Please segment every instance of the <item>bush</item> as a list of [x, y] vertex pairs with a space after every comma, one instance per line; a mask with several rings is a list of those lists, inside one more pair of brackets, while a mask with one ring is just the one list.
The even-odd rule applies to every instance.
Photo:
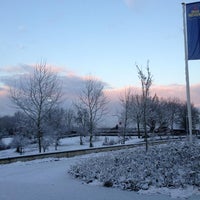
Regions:
[[115, 141], [112, 137], [112, 139], [109, 139], [109, 137], [105, 136], [104, 140], [103, 145], [113, 145], [118, 144], [119, 141]]
[[110, 179], [109, 181], [105, 181], [103, 185], [105, 187], [112, 187], [113, 185], [113, 183]]
[[3, 140], [0, 140], [0, 150], [4, 150], [7, 149], [6, 145], [1, 141]]
[[27, 138], [22, 135], [18, 134], [20, 135], [16, 135], [13, 140], [11, 144], [12, 147], [16, 148], [16, 152], [21, 154], [24, 153], [24, 149], [27, 144], [28, 146], [29, 140]]
[[112, 187], [118, 187], [125, 190], [132, 190], [136, 191], [141, 190], [147, 190], [152, 186], [160, 188], [160, 187], [177, 188], [183, 188], [189, 185], [193, 186], [200, 187], [200, 145], [196, 143], [191, 145], [186, 142], [179, 142], [166, 145], [159, 145], [150, 147], [148, 152], [146, 154], [145, 148], [141, 147], [102, 154], [101, 156], [89, 158], [83, 162], [71, 167], [69, 173], [85, 182], [97, 180], [103, 184], [101, 185]]
[[53, 139], [50, 137], [44, 137], [42, 140], [42, 147], [44, 152], [46, 152], [51, 144], [53, 143]]

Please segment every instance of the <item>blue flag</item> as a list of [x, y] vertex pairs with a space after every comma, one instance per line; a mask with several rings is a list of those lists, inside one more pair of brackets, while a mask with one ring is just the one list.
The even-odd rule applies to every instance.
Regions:
[[200, 59], [200, 2], [194, 2], [196, 3], [192, 3], [186, 4], [186, 13], [187, 25], [187, 29], [188, 53], [188, 60], [195, 60]]

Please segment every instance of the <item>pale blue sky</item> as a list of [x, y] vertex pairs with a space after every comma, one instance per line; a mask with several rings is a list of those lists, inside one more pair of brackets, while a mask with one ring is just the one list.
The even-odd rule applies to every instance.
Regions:
[[[39, 62], [41, 58], [46, 60], [48, 64], [64, 68], [73, 72], [79, 76], [83, 76], [89, 74], [95, 75], [115, 88], [131, 85], [139, 85], [135, 63], [141, 66], [145, 67], [148, 60], [150, 60], [150, 68], [154, 78], [154, 84], [158, 85], [185, 84], [184, 57], [182, 10], [181, 0], [77, 0], [0, 0], [0, 68], [15, 67], [21, 64], [33, 64]], [[199, 83], [200, 61], [190, 61], [190, 83], [195, 84]], [[185, 1], [187, 3], [194, 1]]]

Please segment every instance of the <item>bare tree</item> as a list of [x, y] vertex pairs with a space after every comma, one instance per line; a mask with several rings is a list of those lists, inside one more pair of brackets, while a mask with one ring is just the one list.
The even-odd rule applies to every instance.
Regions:
[[44, 139], [46, 140], [43, 145], [47, 144], [48, 141], [50, 145], [50, 142], [54, 143], [55, 149], [56, 150], [58, 149], [59, 141], [64, 135], [64, 132], [65, 134], [67, 128], [65, 118], [65, 110], [62, 108], [57, 107], [57, 108], [52, 109], [51, 112], [48, 113], [48, 115], [46, 115], [44, 127], [43, 129], [47, 131], [45, 131], [47, 134], [43, 136], [45, 137], [46, 135], [48, 136]]
[[[152, 133], [153, 133], [155, 129], [157, 124], [158, 124], [158, 121], [162, 122], [162, 115], [159, 116], [160, 112], [159, 114], [159, 109], [161, 104], [160, 104], [158, 96], [156, 94], [152, 97], [148, 97], [146, 100], [146, 124], [149, 129], [149, 132]], [[160, 116], [160, 120], [159, 118]]]
[[75, 117], [75, 121], [78, 127], [78, 130], [77, 130], [79, 134], [80, 138], [80, 145], [83, 145], [83, 136], [86, 136], [87, 135], [87, 131], [89, 123], [89, 118], [88, 113], [86, 109], [79, 105], [75, 105], [75, 108], [77, 112]]
[[57, 74], [52, 71], [47, 67], [46, 63], [42, 62], [35, 66], [32, 74], [18, 81], [19, 84], [14, 87], [10, 88], [10, 97], [13, 103], [20, 109], [28, 116], [30, 120], [32, 120], [36, 127], [36, 135], [38, 142], [38, 147], [40, 153], [42, 149], [42, 138], [43, 140], [42, 124], [45, 118], [45, 115], [51, 111], [58, 103], [61, 97], [61, 85], [58, 79]]
[[73, 132], [75, 121], [75, 111], [71, 108], [67, 108], [66, 110], [65, 108], [64, 118], [65, 122], [66, 130], [68, 133], [69, 134], [71, 134], [72, 130]]
[[142, 119], [142, 96], [140, 95], [132, 95], [131, 98], [130, 114], [131, 120], [132, 122], [136, 123], [137, 130], [138, 136], [139, 139], [141, 136], [141, 127], [140, 127]]
[[131, 88], [127, 88], [129, 89], [125, 89], [124, 95], [120, 98], [121, 107], [122, 107], [120, 118], [120, 120], [122, 124], [122, 132], [123, 138], [122, 143], [125, 144], [127, 128], [130, 123], [130, 119], [131, 119], [130, 115], [131, 103], [131, 96], [132, 98], [131, 92]]
[[166, 102], [167, 106], [168, 114], [169, 125], [171, 132], [172, 132], [174, 128], [174, 124], [176, 123], [178, 114], [180, 109], [179, 108], [181, 104], [181, 101], [177, 98], [168, 98]]
[[138, 70], [138, 76], [141, 82], [142, 89], [142, 93], [143, 109], [143, 121], [144, 131], [144, 135], [146, 146], [146, 151], [148, 151], [148, 141], [147, 136], [148, 138], [147, 131], [147, 118], [146, 120], [147, 112], [146, 114], [147, 108], [147, 100], [149, 96], [150, 88], [152, 84], [152, 75], [149, 68], [149, 62], [147, 62], [147, 66], [146, 68], [147, 74], [145, 74], [141, 68], [137, 65], [136, 66]]
[[106, 96], [105, 96], [103, 91], [104, 87], [103, 83], [99, 81], [92, 77], [88, 77], [85, 81], [84, 87], [81, 92], [79, 98], [80, 104], [78, 105], [81, 105], [82, 109], [87, 111], [88, 119], [88, 131], [90, 139], [89, 138], [90, 145], [88, 146], [93, 147], [93, 142], [92, 142], [95, 130], [96, 130], [98, 124], [102, 118], [105, 113], [106, 115], [106, 107], [107, 101]]
[[[183, 128], [189, 136], [189, 127], [188, 123], [189, 125], [187, 114], [188, 114], [187, 107], [187, 103], [185, 102], [181, 102], [179, 106], [179, 108], [178, 117], [176, 123], [181, 127], [179, 128]], [[199, 124], [200, 120], [199, 114], [199, 110], [193, 105], [195, 104], [191, 104], [192, 123], [192, 127], [194, 131], [195, 130], [197, 125]]]

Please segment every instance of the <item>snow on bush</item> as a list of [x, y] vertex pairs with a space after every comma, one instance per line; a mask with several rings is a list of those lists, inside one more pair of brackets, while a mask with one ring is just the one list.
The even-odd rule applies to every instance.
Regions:
[[5, 150], [7, 148], [5, 144], [3, 143], [1, 139], [0, 140], [0, 150]]
[[78, 163], [70, 168], [69, 173], [73, 175], [75, 178], [79, 178], [87, 183], [95, 182], [97, 181], [108, 187], [118, 187], [125, 190], [132, 190], [136, 191], [141, 190], [148, 190], [151, 186], [159, 188], [163, 187], [174, 188], [185, 188], [190, 185], [193, 186], [200, 187], [200, 144], [194, 143], [191, 145], [186, 142], [178, 142], [165, 145], [161, 145], [150, 147], [148, 152], [146, 153], [144, 147], [141, 147], [113, 152], [105, 153], [99, 156], [88, 158], [80, 163]]
[[116, 140], [113, 138], [110, 139], [109, 137], [105, 136], [104, 141], [102, 145], [112, 145], [119, 144], [119, 139]]

